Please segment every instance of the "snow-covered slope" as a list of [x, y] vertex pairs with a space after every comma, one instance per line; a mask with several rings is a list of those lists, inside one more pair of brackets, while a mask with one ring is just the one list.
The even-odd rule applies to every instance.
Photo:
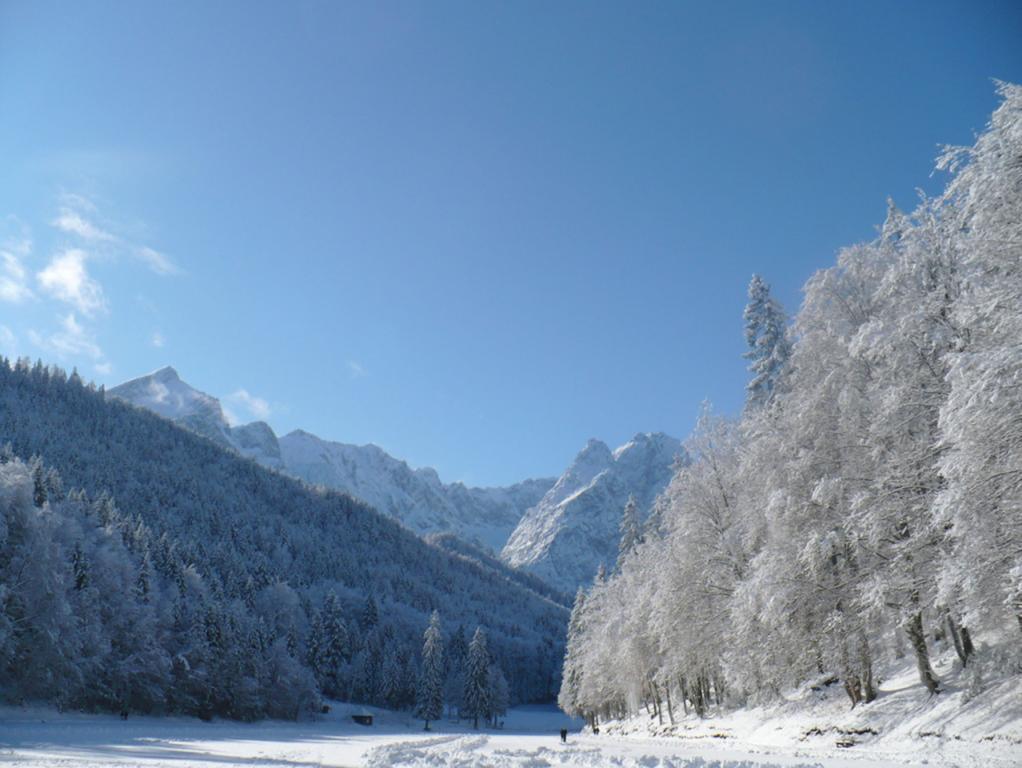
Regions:
[[280, 470], [308, 482], [347, 492], [406, 525], [419, 534], [449, 533], [499, 552], [526, 510], [536, 504], [552, 486], [553, 479], [529, 479], [509, 487], [471, 488], [460, 483], [444, 484], [432, 468], [413, 469], [374, 445], [353, 445], [324, 440], [300, 429], [279, 439], [264, 421], [231, 427], [217, 399], [186, 384], [172, 367], [165, 367], [151, 374], [130, 381], [109, 390], [108, 395], [148, 409], [268, 467]]
[[148, 409], [163, 417], [176, 422], [187, 422], [195, 427], [195, 431], [222, 442], [230, 428], [219, 401], [214, 397], [198, 390], [183, 382], [174, 368], [167, 366], [145, 376], [133, 379], [107, 391], [109, 395]]
[[277, 437], [265, 422], [255, 422], [245, 425], [233, 427], [228, 422], [218, 399], [196, 389], [183, 381], [173, 367], [167, 366], [147, 375], [129, 381], [107, 391], [107, 395], [150, 410], [211, 440], [271, 468], [283, 469]]
[[359, 446], [327, 441], [299, 429], [279, 439], [281, 455], [288, 472], [309, 482], [345, 490], [404, 523], [409, 528], [421, 534], [449, 532], [498, 552], [526, 510], [537, 502], [553, 483], [552, 479], [527, 480], [507, 488], [470, 488], [460, 483], [444, 484], [432, 468], [413, 469], [374, 445]]
[[568, 469], [536, 505], [527, 511], [503, 549], [502, 558], [511, 565], [529, 570], [559, 589], [571, 593], [580, 585], [589, 584], [601, 563], [610, 568], [616, 560], [621, 516], [629, 495], [634, 495], [641, 511], [647, 513], [670, 479], [673, 467], [683, 452], [679, 441], [662, 433], [641, 433], [613, 452], [602, 441], [591, 439]]

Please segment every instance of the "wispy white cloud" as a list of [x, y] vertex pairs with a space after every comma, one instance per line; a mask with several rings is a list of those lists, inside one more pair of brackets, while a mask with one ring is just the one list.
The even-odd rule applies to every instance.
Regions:
[[155, 330], [150, 337], [150, 343], [152, 347], [156, 348], [160, 348], [164, 347], [165, 343], [165, 339], [161, 332]]
[[136, 247], [133, 253], [136, 258], [144, 263], [155, 273], [162, 276], [166, 276], [180, 274], [181, 270], [177, 265], [164, 254], [147, 246]]
[[41, 349], [55, 354], [62, 359], [78, 357], [86, 357], [90, 359], [98, 366], [107, 364], [102, 350], [96, 341], [92, 333], [79, 323], [74, 313], [70, 313], [61, 318], [59, 330], [49, 335], [44, 335], [33, 329], [29, 331], [29, 338], [34, 345]]
[[64, 190], [60, 192], [58, 199], [61, 206], [66, 208], [70, 208], [92, 214], [96, 212], [97, 208], [94, 202], [89, 198], [84, 195]]
[[368, 375], [368, 371], [360, 362], [353, 360], [348, 360], [346, 363], [349, 373], [350, 378], [355, 379], [364, 377]]
[[239, 389], [224, 398], [222, 403], [225, 416], [232, 425], [239, 424], [247, 419], [241, 417], [246, 416], [250, 419], [265, 420], [270, 417], [272, 410], [268, 402], [264, 399], [253, 395], [244, 389]]
[[65, 193], [60, 197], [62, 205], [58, 216], [51, 222], [53, 227], [60, 231], [73, 236], [91, 245], [104, 247], [106, 251], [115, 255], [121, 253], [144, 264], [154, 273], [161, 276], [180, 274], [181, 270], [168, 256], [147, 245], [137, 243], [95, 223], [94, 219], [98, 214], [97, 206], [87, 198], [81, 195]]
[[23, 255], [17, 247], [0, 250], [0, 301], [12, 303], [21, 303], [34, 297], [28, 283], [28, 272], [22, 261]]
[[102, 286], [89, 275], [86, 267], [87, 253], [79, 249], [69, 249], [55, 255], [47, 266], [37, 274], [37, 281], [44, 292], [57, 300], [70, 304], [85, 316], [90, 316], [99, 311], [105, 311], [107, 307]]
[[84, 218], [79, 212], [70, 208], [62, 208], [57, 218], [53, 220], [52, 225], [59, 230], [69, 234], [75, 235], [87, 241], [106, 242], [116, 242], [118, 238]]

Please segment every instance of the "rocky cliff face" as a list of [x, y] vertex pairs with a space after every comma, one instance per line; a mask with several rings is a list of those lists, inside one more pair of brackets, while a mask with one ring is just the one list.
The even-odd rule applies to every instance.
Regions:
[[502, 558], [511, 566], [528, 570], [562, 591], [572, 593], [578, 586], [590, 583], [600, 565], [612, 567], [617, 557], [621, 516], [629, 496], [634, 496], [644, 515], [648, 513], [654, 501], [667, 485], [677, 461], [685, 459], [680, 441], [661, 433], [641, 433], [613, 452], [601, 441], [591, 440], [543, 498], [526, 512], [502, 551]]

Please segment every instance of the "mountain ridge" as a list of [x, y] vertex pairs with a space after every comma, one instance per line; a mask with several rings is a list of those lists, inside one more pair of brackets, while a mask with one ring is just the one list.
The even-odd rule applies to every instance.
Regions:
[[560, 477], [528, 479], [509, 486], [471, 487], [460, 482], [444, 483], [432, 467], [414, 468], [373, 443], [358, 445], [326, 440], [300, 427], [278, 437], [267, 423], [259, 421], [231, 426], [218, 399], [185, 383], [171, 365], [108, 390], [106, 395], [148, 409], [258, 463], [315, 485], [351, 494], [423, 537], [453, 535], [542, 580], [559, 593], [569, 594], [590, 581], [601, 563], [610, 568], [616, 558], [621, 514], [629, 496], [636, 496], [642, 515], [647, 515], [673, 473], [677, 457], [685, 457], [680, 441], [661, 432], [641, 432], [613, 450], [603, 441], [591, 437]]
[[498, 553], [526, 510], [538, 502], [554, 482], [554, 478], [530, 478], [509, 486], [471, 487], [460, 482], [444, 483], [433, 467], [414, 468], [373, 443], [358, 445], [327, 440], [300, 428], [278, 437], [265, 421], [231, 426], [218, 399], [184, 382], [174, 367], [168, 365], [107, 390], [107, 395], [147, 409], [267, 467], [281, 471], [312, 484], [348, 492], [420, 534], [455, 533], [471, 543]]

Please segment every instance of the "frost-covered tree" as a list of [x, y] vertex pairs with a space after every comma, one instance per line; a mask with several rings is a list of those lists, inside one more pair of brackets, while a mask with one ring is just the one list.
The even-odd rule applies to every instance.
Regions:
[[493, 727], [497, 727], [499, 718], [506, 714], [510, 700], [510, 694], [507, 679], [498, 665], [490, 664], [488, 671], [488, 708], [487, 715]]
[[998, 89], [1003, 101], [974, 147], [949, 149], [941, 160], [941, 167], [956, 172], [943, 199], [952, 211], [949, 227], [955, 234], [953, 242], [960, 259], [964, 288], [952, 311], [951, 321], [966, 330], [949, 356], [949, 393], [939, 415], [944, 447], [939, 468], [946, 482], [936, 505], [938, 526], [945, 533], [949, 552], [940, 569], [941, 601], [952, 608], [968, 627], [999, 626], [999, 620], [1008, 615], [1022, 631], [1022, 506], [1022, 389], [1022, 356], [1018, 347], [1022, 334], [1022, 158], [1022, 86], [1000, 83]]
[[630, 495], [624, 508], [620, 524], [620, 538], [618, 554], [618, 568], [623, 561], [634, 549], [641, 540], [642, 536], [642, 525], [638, 505], [633, 495]]
[[787, 338], [787, 320], [783, 309], [778, 301], [771, 296], [769, 285], [758, 275], [754, 274], [748, 287], [748, 302], [744, 311], [745, 337], [748, 349], [744, 356], [750, 361], [749, 368], [752, 378], [747, 385], [747, 403], [750, 408], [761, 407], [769, 402], [790, 356], [790, 345]]
[[462, 714], [473, 719], [473, 728], [478, 728], [479, 718], [488, 716], [490, 711], [491, 697], [489, 671], [491, 661], [485, 631], [478, 626], [469, 645], [465, 666]]
[[321, 608], [314, 618], [309, 638], [309, 663], [324, 693], [334, 697], [342, 697], [344, 689], [345, 666], [350, 657], [350, 641], [343, 617], [339, 599], [334, 591], [330, 590], [325, 597]]
[[562, 672], [562, 682], [558, 697], [558, 705], [563, 711], [572, 716], [579, 716], [584, 712], [580, 707], [579, 687], [583, 670], [582, 647], [584, 640], [584, 632], [583, 627], [586, 592], [581, 586], [577, 591], [568, 625], [565, 657]]
[[[835, 266], [820, 271], [805, 284], [805, 300], [790, 330], [763, 282], [754, 277], [746, 319], [754, 377], [742, 419], [732, 422], [704, 413], [687, 447], [693, 462], [680, 468], [657, 504], [657, 523], [633, 550], [577, 600], [570, 624], [559, 703], [565, 710], [596, 721], [646, 708], [654, 718], [730, 706], [780, 696], [783, 690], [811, 682], [840, 682], [853, 706], [868, 705], [877, 695], [876, 665], [910, 647], [924, 692], [941, 690], [931, 657], [934, 644], [947, 638], [964, 666], [980, 653], [983, 676], [1018, 674], [1018, 645], [1005, 639], [1022, 626], [1022, 470], [1022, 388], [1022, 224], [1022, 88], [1002, 84], [1003, 103], [973, 148], [949, 150], [940, 165], [953, 173], [946, 193], [905, 214], [892, 205], [876, 240], [841, 250]], [[979, 631], [999, 651], [986, 653], [974, 639]]]
[[[40, 364], [0, 360], [0, 433], [8, 447], [0, 451], [0, 464], [25, 474], [30, 510], [12, 506], [0, 543], [0, 570], [17, 567], [0, 580], [0, 696], [6, 701], [38, 700], [78, 708], [181, 712], [207, 717], [297, 717], [316, 709], [320, 693], [409, 708], [414, 703], [415, 657], [427, 611], [437, 607], [456, 622], [488, 620], [491, 655], [509, 674], [513, 701], [542, 699], [557, 678], [569, 609], [525, 581], [495, 577], [500, 568], [435, 547], [346, 495], [309, 487], [267, 470], [150, 413], [105, 398], [103, 391]], [[333, 607], [323, 605], [331, 590], [337, 598]], [[331, 622], [336, 611], [353, 622]], [[18, 456], [37, 459], [22, 465]]]
[[444, 692], [444, 664], [443, 641], [441, 630], [439, 613], [434, 611], [424, 635], [422, 653], [422, 663], [416, 695], [416, 709], [418, 717], [424, 720], [424, 729], [429, 730], [429, 721], [438, 719], [443, 715]]

